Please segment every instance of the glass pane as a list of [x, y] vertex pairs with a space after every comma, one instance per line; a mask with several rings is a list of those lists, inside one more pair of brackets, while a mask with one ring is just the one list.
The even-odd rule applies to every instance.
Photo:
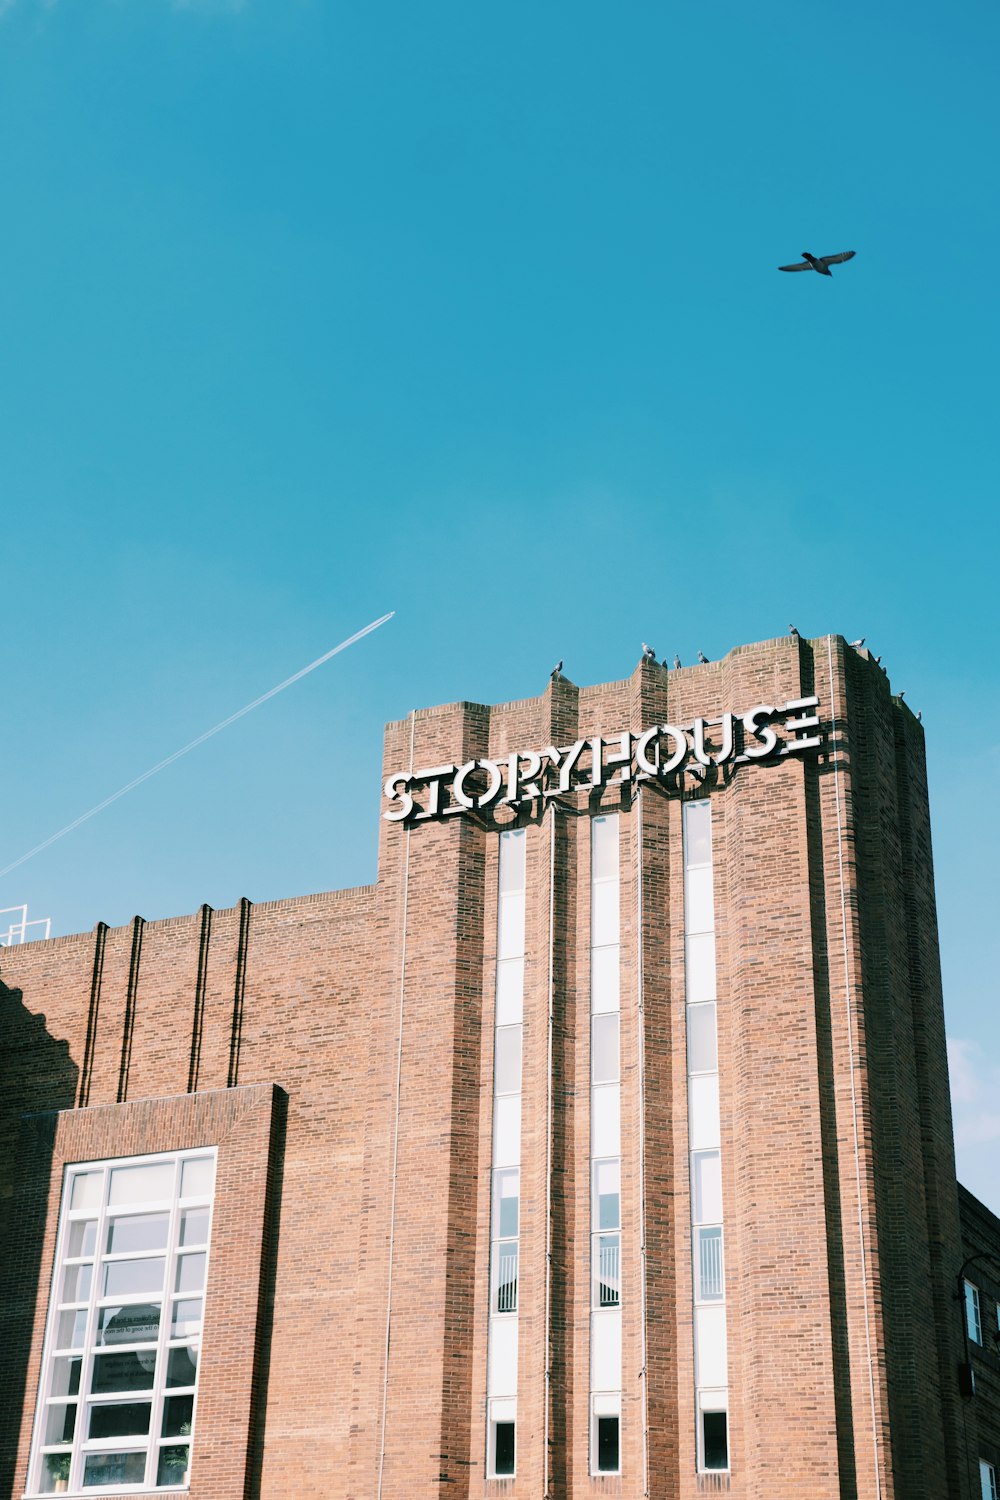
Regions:
[[112, 1168], [109, 1201], [110, 1205], [128, 1205], [173, 1198], [174, 1188], [174, 1161], [167, 1161], [138, 1166]]
[[87, 1314], [85, 1310], [67, 1311], [61, 1313], [58, 1319], [56, 1337], [56, 1347], [61, 1348], [81, 1348], [85, 1342]]
[[144, 1450], [139, 1452], [95, 1454], [87, 1455], [83, 1481], [84, 1487], [132, 1485], [143, 1483], [145, 1476], [146, 1455]]
[[619, 881], [602, 881], [592, 885], [592, 914], [591, 947], [617, 944], [619, 940]]
[[620, 1227], [620, 1161], [599, 1161], [594, 1163], [594, 1184], [595, 1202], [593, 1211], [594, 1227], [601, 1229], [616, 1229]]
[[211, 1156], [186, 1159], [182, 1164], [181, 1177], [181, 1198], [211, 1196], [214, 1187], [215, 1159]]
[[91, 1439], [144, 1436], [149, 1431], [151, 1404], [147, 1401], [132, 1402], [96, 1403], [90, 1405], [88, 1434]]
[[597, 1417], [597, 1468], [599, 1473], [617, 1473], [619, 1468], [619, 1418], [615, 1416], [605, 1417]]
[[519, 1170], [494, 1172], [494, 1226], [493, 1233], [495, 1238], [507, 1238], [516, 1237], [519, 1232]]
[[210, 1212], [208, 1208], [186, 1210], [181, 1214], [180, 1241], [181, 1246], [206, 1244], [208, 1239]]
[[171, 1445], [160, 1449], [156, 1482], [158, 1486], [180, 1485], [187, 1483], [187, 1475], [190, 1464], [190, 1450], [188, 1446], [175, 1446]]
[[716, 1007], [715, 1003], [688, 1006], [687, 1012], [688, 1070], [692, 1073], [717, 1071]]
[[593, 1016], [592, 1024], [592, 1082], [596, 1084], [618, 1081], [619, 1075], [619, 1021], [618, 1012]]
[[206, 1258], [204, 1253], [178, 1256], [174, 1292], [196, 1292], [202, 1290], [204, 1285]]
[[193, 1417], [194, 1394], [170, 1396], [165, 1399], [162, 1429], [161, 1435], [165, 1437], [186, 1436], [190, 1434]]
[[498, 939], [498, 958], [505, 959], [521, 956], [525, 950], [525, 900], [523, 892], [500, 896]]
[[494, 1105], [494, 1148], [493, 1159], [496, 1166], [518, 1166], [520, 1156], [520, 1127], [521, 1103], [519, 1095], [496, 1098]]
[[500, 893], [525, 890], [525, 858], [526, 844], [525, 829], [503, 832], [500, 839]]
[[599, 880], [609, 878], [617, 879], [619, 874], [618, 851], [618, 839], [619, 825], [617, 816], [595, 817], [591, 822], [592, 838], [592, 880]]
[[591, 983], [591, 1007], [594, 1014], [616, 1011], [620, 1008], [620, 952], [618, 945], [594, 950], [592, 954]]
[[82, 1362], [82, 1358], [78, 1356], [67, 1356], [53, 1359], [52, 1374], [51, 1395], [56, 1397], [77, 1395], [79, 1391]]
[[685, 859], [687, 866], [711, 862], [711, 809], [708, 801], [685, 804], [684, 814]]
[[695, 1223], [721, 1223], [723, 1217], [720, 1155], [718, 1151], [708, 1151], [695, 1154], [692, 1161], [693, 1195], [693, 1218]]
[[42, 1494], [50, 1494], [58, 1492], [64, 1492], [67, 1488], [71, 1462], [71, 1453], [49, 1454], [44, 1456], [40, 1479], [40, 1489]]
[[53, 1403], [48, 1407], [45, 1424], [43, 1441], [45, 1445], [52, 1445], [71, 1442], [74, 1434], [78, 1404], [72, 1403]]
[[685, 933], [702, 933], [712, 930], [714, 925], [713, 876], [712, 866], [706, 866], [687, 871], [685, 879]]
[[498, 1028], [496, 1032], [495, 1075], [495, 1093], [500, 1094], [520, 1093], [521, 1085], [521, 1064], [522, 1030], [521, 1025]]
[[103, 1172], [91, 1172], [77, 1173], [73, 1175], [70, 1202], [70, 1210], [97, 1210], [100, 1206]]
[[718, 1074], [692, 1077], [689, 1081], [690, 1143], [692, 1149], [718, 1147], [720, 1140], [719, 1095]]
[[517, 1311], [517, 1292], [519, 1249], [518, 1240], [496, 1241], [493, 1246], [493, 1274], [495, 1291], [492, 1311], [503, 1313]]
[[143, 1251], [165, 1249], [167, 1242], [169, 1215], [163, 1214], [125, 1215], [110, 1219], [108, 1223], [106, 1253], [135, 1253]]
[[592, 1151], [595, 1156], [620, 1156], [620, 1085], [606, 1085], [592, 1089]]
[[704, 1468], [708, 1470], [725, 1470], [728, 1466], [727, 1412], [706, 1412], [702, 1413]]
[[190, 1337], [201, 1333], [202, 1322], [202, 1302], [200, 1298], [179, 1300], [174, 1303], [171, 1330], [171, 1338]]
[[594, 1235], [592, 1251], [594, 1259], [593, 1272], [595, 1281], [594, 1302], [596, 1307], [611, 1307], [620, 1305], [620, 1234], [614, 1233]]
[[494, 1441], [495, 1452], [494, 1473], [499, 1477], [515, 1475], [515, 1422], [497, 1422], [495, 1426]]
[[965, 1294], [968, 1336], [972, 1340], [977, 1343], [982, 1343], [982, 1337], [978, 1288], [966, 1280], [965, 1285]]
[[155, 1348], [141, 1351], [124, 1351], [95, 1355], [93, 1367], [92, 1387], [93, 1393], [104, 1394], [149, 1390], [153, 1388], [156, 1353]]
[[148, 1258], [104, 1263], [103, 1297], [120, 1297], [132, 1294], [159, 1293], [162, 1289], [165, 1270], [165, 1260], [161, 1257]]
[[97, 1220], [79, 1220], [71, 1223], [66, 1253], [68, 1257], [88, 1257], [93, 1256], [96, 1245]]
[[695, 1294], [697, 1299], [703, 1301], [720, 1301], [724, 1294], [722, 1239], [722, 1227], [711, 1227], [695, 1229]]
[[716, 999], [716, 957], [714, 931], [702, 934], [687, 937], [685, 942], [686, 962], [686, 996], [688, 1003], [695, 1003]]
[[93, 1264], [84, 1264], [66, 1267], [64, 1275], [62, 1298], [62, 1302], [85, 1302], [89, 1297], [93, 1276]]
[[496, 1015], [495, 1022], [498, 1027], [509, 1024], [521, 1024], [523, 1011], [524, 958], [516, 958], [499, 963], [497, 967]]
[[199, 1348], [197, 1344], [169, 1349], [168, 1356], [166, 1386], [171, 1387], [187, 1386], [196, 1384], [197, 1366]]
[[156, 1304], [143, 1303], [117, 1307], [113, 1306], [100, 1308], [98, 1315], [98, 1344], [106, 1346], [151, 1343], [155, 1343], [158, 1337], [160, 1316], [160, 1307]]

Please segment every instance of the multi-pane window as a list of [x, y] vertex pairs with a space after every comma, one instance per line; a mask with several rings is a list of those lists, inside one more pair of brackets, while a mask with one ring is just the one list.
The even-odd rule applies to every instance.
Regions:
[[215, 1168], [215, 1151], [198, 1150], [68, 1167], [64, 1184], [53, 1286], [29, 1488], [35, 1494], [187, 1486], [190, 1468]]
[[996, 1470], [993, 1464], [981, 1459], [979, 1464], [981, 1489], [981, 1500], [998, 1500], [998, 1494]]
[[964, 1285], [966, 1317], [968, 1337], [977, 1344], [982, 1344], [982, 1331], [979, 1289], [971, 1282], [965, 1281]]

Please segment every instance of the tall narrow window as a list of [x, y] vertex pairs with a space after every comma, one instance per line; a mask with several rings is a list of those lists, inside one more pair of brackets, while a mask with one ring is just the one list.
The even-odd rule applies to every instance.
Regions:
[[34, 1494], [187, 1486], [191, 1460], [215, 1166], [215, 1152], [203, 1150], [79, 1165], [67, 1169], [62, 1199], [56, 1261], [29, 1489]]
[[728, 1361], [726, 1321], [718, 1057], [713, 863], [710, 802], [704, 800], [686, 804], [683, 810], [685, 921], [685, 968], [692, 1245], [692, 1276], [694, 1311], [695, 1400], [697, 1419], [697, 1464], [704, 1472], [729, 1468], [728, 1431]]
[[998, 1492], [995, 1466], [985, 1460], [980, 1460], [981, 1500], [998, 1500]]
[[506, 830], [499, 837], [499, 857], [496, 983], [494, 1042], [489, 1345], [487, 1381], [487, 1473], [498, 1478], [515, 1474], [520, 1210], [521, 1105], [526, 891], [524, 830]]
[[967, 1329], [969, 1339], [978, 1344], [982, 1344], [982, 1332], [979, 1289], [969, 1281], [965, 1281], [964, 1286]]
[[590, 1462], [592, 1474], [620, 1472], [621, 1370], [621, 1148], [620, 1109], [620, 917], [619, 818], [615, 815], [593, 818], [591, 828], [591, 1354]]

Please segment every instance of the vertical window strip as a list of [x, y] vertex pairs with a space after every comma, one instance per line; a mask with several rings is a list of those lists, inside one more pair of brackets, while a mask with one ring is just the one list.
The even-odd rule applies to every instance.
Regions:
[[590, 1029], [591, 1099], [591, 1361], [590, 1424], [591, 1473], [620, 1473], [621, 1347], [620, 950], [619, 816], [599, 816], [591, 820], [591, 1006]]
[[686, 804], [683, 809], [685, 987], [691, 1199], [697, 1468], [704, 1471], [729, 1469], [728, 1416], [728, 1362], [725, 1301], [724, 1238], [720, 1136], [715, 939], [711, 815], [710, 802], [703, 800]]
[[521, 1096], [526, 885], [525, 866], [525, 830], [505, 830], [499, 837], [499, 860], [493, 1090], [493, 1131], [491, 1177], [491, 1230], [487, 1394], [487, 1471], [490, 1476], [507, 1477], [516, 1472], [517, 1320], [519, 1274]]

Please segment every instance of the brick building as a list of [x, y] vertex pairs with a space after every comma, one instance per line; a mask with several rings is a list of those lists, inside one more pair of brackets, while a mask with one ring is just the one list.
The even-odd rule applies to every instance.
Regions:
[[607, 1495], [682, 1500], [708, 1492], [761, 1500], [979, 1500], [1000, 1471], [996, 1297], [1000, 1292], [1000, 1222], [955, 1184], [922, 729], [869, 656], [835, 637], [747, 645], [718, 662], [673, 672], [644, 660], [627, 680], [583, 689], [558, 676], [539, 698], [492, 707], [463, 703], [418, 712], [387, 727], [376, 885], [95, 931], [2, 951], [0, 1496], [188, 1490], [194, 1500], [410, 1500], [449, 1495], [535, 1500]]

